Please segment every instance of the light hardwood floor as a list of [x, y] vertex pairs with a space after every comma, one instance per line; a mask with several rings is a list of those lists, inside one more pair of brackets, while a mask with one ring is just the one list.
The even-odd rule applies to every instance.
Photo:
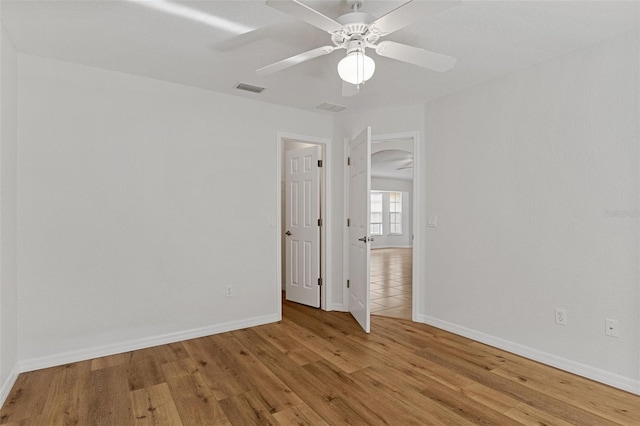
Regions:
[[425, 325], [383, 317], [372, 317], [372, 334], [364, 334], [348, 313], [326, 312], [284, 301], [284, 320], [277, 323], [21, 374], [0, 413], [0, 424], [19, 425], [254, 425], [298, 424], [319, 425], [365, 424], [418, 425], [640, 425], [640, 397], [599, 384]]
[[408, 319], [412, 319], [412, 248], [392, 248], [388, 249], [371, 249], [370, 282], [371, 314]]

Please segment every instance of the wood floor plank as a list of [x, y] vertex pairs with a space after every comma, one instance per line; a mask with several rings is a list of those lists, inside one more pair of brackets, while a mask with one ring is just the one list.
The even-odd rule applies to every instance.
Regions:
[[93, 359], [91, 362], [91, 370], [96, 370], [104, 368], [112, 367], [124, 364], [128, 361], [125, 353], [117, 354]]
[[261, 355], [261, 361], [285, 383], [312, 409], [330, 424], [366, 424], [365, 419], [358, 414], [359, 410], [353, 406], [353, 401], [341, 398], [335, 386], [321, 381], [311, 374], [301, 365], [286, 363], [286, 356], [270, 345], [264, 337], [266, 328], [276, 326], [270, 325], [234, 332], [237, 338], [259, 351]]
[[230, 425], [229, 421], [208, 385], [198, 370], [192, 359], [188, 358], [163, 365], [163, 372], [180, 418], [185, 425]]
[[[625, 394], [611, 388], [604, 387], [592, 381], [578, 377], [562, 371], [555, 371], [544, 365], [527, 360], [523, 360], [517, 363], [513, 362], [494, 370], [493, 373], [514, 381], [520, 381], [523, 385], [542, 392], [551, 392], [560, 400], [612, 421], [631, 424], [640, 424], [640, 413], [637, 398], [630, 394]], [[611, 392], [616, 398], [603, 398], [603, 394], [607, 394]]]
[[[437, 400], [430, 398], [419, 392], [415, 388], [405, 387], [402, 380], [397, 380], [398, 376], [386, 374], [380, 374], [370, 367], [351, 374], [351, 377], [358, 380], [363, 388], [365, 397], [372, 391], [383, 396], [388, 400], [384, 402], [384, 407], [393, 402], [394, 409], [407, 413], [402, 415], [402, 424], [433, 425], [453, 424], [460, 425], [472, 425], [476, 423], [460, 415], [449, 407]], [[400, 419], [397, 414], [390, 414], [391, 424]], [[430, 383], [424, 383], [423, 387], [428, 387]], [[372, 390], [367, 392], [366, 388]], [[390, 413], [389, 409], [384, 411]]]
[[48, 397], [50, 387], [53, 380], [60, 372], [61, 367], [53, 367], [19, 375], [0, 412], [0, 424], [12, 422], [18, 422], [24, 419], [35, 418], [41, 415]]
[[422, 348], [417, 354], [454, 371], [461, 373], [475, 381], [496, 390], [537, 409], [544, 411], [554, 416], [579, 425], [601, 426], [615, 424], [599, 416], [594, 415], [557, 399], [544, 393], [526, 387], [519, 383], [500, 377], [489, 370], [468, 360], [461, 358], [457, 358], [451, 350], [442, 347], [436, 348]]
[[188, 359], [190, 356], [184, 347], [183, 342], [176, 342], [178, 343], [173, 343], [154, 347], [150, 348], [154, 354], [159, 363], [162, 364], [174, 362], [185, 359]]
[[418, 356], [415, 355], [415, 351], [406, 349], [403, 345], [395, 345], [385, 344], [385, 339], [392, 339], [392, 337], [382, 337], [370, 335], [357, 335], [348, 337], [361, 342], [362, 345], [368, 347], [372, 350], [380, 353], [384, 355], [376, 364], [373, 368], [382, 368], [404, 377], [408, 385], [415, 385], [418, 390], [422, 390], [424, 385], [424, 377], [427, 377], [446, 386], [454, 390], [459, 391], [465, 387], [475, 383], [474, 381], [463, 375]]
[[163, 362], [157, 357], [156, 348], [149, 348], [127, 353], [128, 376], [129, 386], [132, 391], [159, 384], [164, 383], [164, 379], [161, 366]]
[[134, 421], [132, 414], [131, 402], [129, 393], [128, 372], [128, 367], [125, 363], [111, 367], [95, 370], [91, 372], [89, 382], [89, 401], [88, 405], [89, 419], [87, 424], [99, 426], [121, 425], [126, 426], [133, 425]]
[[329, 424], [325, 421], [314, 411], [310, 407], [303, 403], [282, 411], [273, 414], [273, 416], [281, 426], [306, 425], [328, 426]]
[[333, 343], [322, 338], [317, 334], [310, 331], [299, 325], [287, 320], [283, 320], [279, 326], [282, 330], [290, 335], [301, 344], [319, 355], [324, 359], [335, 364], [345, 371], [350, 372], [369, 366], [350, 353], [345, 353], [344, 350], [333, 344]]
[[475, 382], [461, 388], [461, 392], [468, 397], [498, 412], [503, 413], [507, 412], [512, 408], [521, 403], [517, 400], [495, 390], [481, 384]]
[[279, 425], [277, 421], [272, 415], [267, 407], [262, 402], [262, 398], [253, 392], [248, 392], [244, 394], [232, 397], [219, 401], [232, 425], [263, 425], [272, 426]]
[[517, 422], [513, 421], [499, 412], [469, 397], [463, 393], [455, 391], [434, 381], [432, 381], [421, 393], [434, 401], [436, 401], [458, 415], [477, 425], [517, 425]]
[[235, 373], [219, 359], [218, 354], [219, 350], [217, 345], [208, 338], [201, 338], [187, 341], [183, 343], [186, 349], [217, 400], [221, 400], [233, 396], [242, 394], [248, 392], [250, 388], [247, 383], [243, 383]]
[[130, 393], [131, 397], [134, 418], [136, 426], [183, 426], [183, 425], [168, 386], [166, 382], [146, 388], [135, 390]]
[[48, 419], [53, 424], [86, 424], [89, 418], [88, 403], [87, 398], [89, 394], [88, 379], [91, 373], [91, 361], [84, 361], [58, 367], [60, 374], [56, 374], [50, 384], [48, 396], [43, 409], [42, 416]]
[[[415, 424], [416, 419], [408, 413], [395, 401], [385, 398], [381, 400], [379, 395], [374, 392], [367, 393], [362, 391], [361, 385], [353, 379], [352, 374], [347, 373], [337, 368], [332, 364], [324, 360], [303, 366], [304, 368], [320, 381], [331, 386], [342, 399], [354, 404], [353, 407], [360, 417], [364, 418], [367, 424], [389, 424], [390, 421], [395, 421], [401, 424]], [[377, 407], [375, 411], [368, 409], [369, 405]]]
[[303, 401], [284, 383], [252, 354], [250, 350], [234, 337], [234, 333], [224, 333], [212, 337], [220, 346], [220, 350], [218, 354], [230, 368], [234, 370], [240, 380], [249, 385], [253, 391], [252, 395], [260, 397], [270, 413], [274, 413], [300, 404]]
[[520, 424], [530, 426], [550, 425], [557, 426], [572, 426], [573, 424], [562, 420], [541, 410], [532, 407], [524, 403], [520, 403], [506, 412], [505, 415], [515, 420]]
[[276, 327], [266, 327], [262, 329], [265, 337], [274, 346], [293, 361], [299, 365], [303, 365], [323, 359], [320, 355], [304, 346], [294, 339], [280, 328]]

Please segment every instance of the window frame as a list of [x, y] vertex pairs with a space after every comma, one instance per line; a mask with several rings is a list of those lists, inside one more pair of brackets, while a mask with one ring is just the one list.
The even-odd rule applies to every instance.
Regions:
[[[384, 236], [384, 200], [383, 191], [377, 191], [371, 190], [369, 195], [370, 199], [370, 215], [369, 220], [370, 224], [369, 229], [369, 234], [373, 236]], [[375, 195], [380, 197], [380, 211], [374, 212], [372, 207], [374, 203], [373, 202], [373, 196]], [[373, 221], [372, 217], [374, 213], [379, 215], [381, 221]], [[379, 226], [380, 232], [378, 233], [373, 231], [373, 226]]]
[[[394, 236], [403, 235], [403, 195], [401, 191], [388, 191], [389, 195], [389, 231], [387, 235], [392, 235]], [[393, 226], [399, 227], [400, 231], [398, 232], [392, 232]], [[398, 220], [394, 222], [393, 220], [394, 214], [397, 219]], [[395, 194], [397, 198], [393, 200]], [[396, 210], [391, 206], [395, 206]]]

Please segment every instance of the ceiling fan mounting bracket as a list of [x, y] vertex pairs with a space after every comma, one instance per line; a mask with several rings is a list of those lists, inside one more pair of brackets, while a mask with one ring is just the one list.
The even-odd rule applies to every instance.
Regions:
[[356, 11], [361, 8], [364, 1], [365, 0], [347, 0], [347, 3], [350, 8], [355, 11]]

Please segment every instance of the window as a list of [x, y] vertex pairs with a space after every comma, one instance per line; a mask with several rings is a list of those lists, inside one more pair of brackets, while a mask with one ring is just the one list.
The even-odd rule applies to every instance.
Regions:
[[370, 212], [371, 213], [370, 220], [370, 235], [382, 235], [383, 231], [383, 192], [375, 192], [371, 191]]
[[402, 192], [389, 192], [389, 234], [402, 234]]

